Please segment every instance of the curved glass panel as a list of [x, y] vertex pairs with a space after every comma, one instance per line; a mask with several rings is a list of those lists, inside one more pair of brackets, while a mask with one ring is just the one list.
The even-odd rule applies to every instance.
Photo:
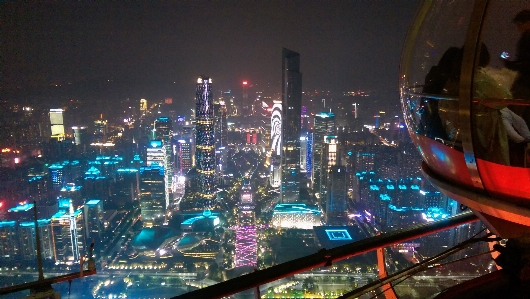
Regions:
[[527, 160], [527, 150], [530, 139], [530, 63], [530, 10], [522, 12], [528, 8], [528, 2], [522, 1], [508, 1], [490, 1], [488, 13], [483, 25], [482, 38], [481, 62], [475, 72], [472, 111], [472, 125], [474, 149], [478, 167], [484, 186], [492, 195], [499, 194], [522, 198], [530, 198], [530, 187], [528, 183], [530, 177], [529, 164]]
[[465, 184], [473, 185], [468, 177], [462, 178], [462, 173], [467, 173], [467, 169], [462, 152], [461, 131], [458, 119], [458, 94], [463, 48], [474, 3], [470, 1], [456, 1], [451, 3], [433, 2], [426, 2], [419, 12], [417, 17], [415, 27], [410, 30], [408, 39], [402, 59], [401, 80], [402, 106], [409, 131], [413, 140], [420, 150], [424, 159], [429, 166], [445, 176], [449, 176], [454, 180]]

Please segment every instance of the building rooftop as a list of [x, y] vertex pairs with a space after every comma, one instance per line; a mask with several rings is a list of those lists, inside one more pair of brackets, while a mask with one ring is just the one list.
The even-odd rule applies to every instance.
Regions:
[[25, 204], [16, 206], [9, 209], [8, 212], [24, 212], [28, 211], [34, 207], [34, 204], [32, 203], [27, 203]]

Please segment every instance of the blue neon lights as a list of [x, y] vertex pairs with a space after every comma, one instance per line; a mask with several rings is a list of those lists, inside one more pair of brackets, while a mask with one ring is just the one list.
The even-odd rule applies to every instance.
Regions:
[[346, 229], [325, 229], [325, 231], [330, 241], [348, 241], [352, 240], [352, 239], [349, 233]]

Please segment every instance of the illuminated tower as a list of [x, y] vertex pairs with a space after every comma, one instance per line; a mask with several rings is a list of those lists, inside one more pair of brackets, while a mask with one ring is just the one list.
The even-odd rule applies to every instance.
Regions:
[[50, 109], [49, 116], [50, 116], [51, 132], [51, 138], [55, 138], [59, 140], [60, 140], [64, 139], [65, 131], [64, 132], [63, 113], [63, 109]]
[[343, 224], [344, 217], [347, 213], [347, 178], [346, 167], [335, 165], [330, 167], [330, 171], [328, 172], [326, 201], [325, 214], [326, 219], [325, 220], [327, 225], [336, 224], [338, 225]]
[[145, 115], [147, 111], [148, 107], [147, 109], [147, 100], [145, 99], [141, 99], [140, 102], [140, 111], [142, 115]]
[[228, 132], [227, 123], [227, 109], [225, 103], [222, 99], [214, 103], [214, 118], [215, 116], [214, 122], [215, 138], [216, 148], [226, 147], [227, 143], [227, 130]]
[[15, 260], [16, 256], [18, 252], [18, 246], [14, 246], [16, 238], [16, 221], [10, 221], [2, 220], [0, 223], [0, 255], [2, 256], [2, 260], [8, 261]]
[[300, 66], [300, 54], [284, 48], [282, 52], [282, 110], [283, 114], [282, 125], [282, 176], [281, 195], [283, 203], [295, 202], [299, 200], [300, 184], [300, 140], [301, 118], [302, 84], [302, 75], [299, 70]]
[[171, 120], [167, 117], [159, 117], [155, 122], [154, 127], [156, 135], [156, 139], [162, 141], [163, 153], [164, 154], [163, 158], [164, 176], [165, 188], [165, 192], [166, 208], [168, 207], [170, 202], [172, 199], [173, 170], [172, 147], [171, 143], [172, 135], [172, 129]]
[[72, 129], [74, 132], [74, 139], [76, 146], [80, 146], [78, 151], [82, 153], [86, 152], [87, 149], [90, 143], [89, 141], [89, 137], [87, 131], [87, 127], [81, 126], [73, 126]]
[[84, 214], [86, 233], [86, 239], [89, 243], [93, 238], [97, 245], [101, 241], [101, 237], [103, 232], [103, 202], [98, 199], [91, 199], [86, 202], [83, 207], [84, 209]]
[[223, 100], [219, 100], [214, 103], [214, 118], [215, 143], [215, 147], [217, 170], [216, 168], [217, 181], [220, 185], [224, 184], [224, 173], [227, 167], [227, 161], [226, 157], [227, 152], [226, 148], [227, 142], [227, 111], [225, 103]]
[[153, 165], [146, 167], [140, 167], [140, 180], [139, 184], [140, 190], [140, 208], [142, 220], [145, 227], [150, 227], [163, 221], [165, 213], [165, 196], [164, 189], [165, 191], [164, 176], [164, 167], [157, 165]]
[[[19, 250], [19, 254], [22, 259], [31, 261], [36, 260], [37, 254], [36, 244], [35, 221], [27, 221], [25, 222], [20, 222], [19, 224], [17, 237], [20, 245]], [[51, 219], [38, 219], [38, 228], [41, 245], [41, 251], [43, 259], [49, 259], [53, 258], [53, 251], [51, 229]]]
[[248, 266], [255, 267], [257, 263], [257, 241], [255, 221], [255, 214], [254, 210], [255, 206], [253, 202], [251, 186], [249, 185], [243, 185], [241, 192], [240, 201], [238, 205], [238, 224], [236, 228], [235, 260], [235, 267]]
[[205, 77], [199, 77], [197, 81], [196, 94], [196, 108], [195, 112], [196, 126], [196, 150], [195, 154], [197, 174], [197, 182], [199, 197], [196, 207], [202, 209], [214, 207], [216, 185], [215, 187], [215, 170], [216, 166], [215, 159], [215, 145], [214, 122], [214, 108], [212, 96], [212, 82], [211, 78]]
[[322, 112], [314, 116], [313, 146], [312, 157], [313, 160], [312, 167], [313, 172], [312, 177], [313, 186], [317, 192], [320, 188], [321, 182], [320, 184], [321, 178], [320, 179], [321, 168], [322, 150], [325, 136], [334, 135], [335, 129], [335, 115], [332, 113]]
[[51, 222], [55, 262], [59, 264], [70, 264], [79, 262], [80, 255], [84, 253], [85, 245], [85, 239], [83, 213], [82, 208], [74, 211], [73, 206], [70, 201], [69, 205], [69, 209], [62, 209], [51, 217]]
[[319, 193], [319, 197], [323, 205], [326, 203], [329, 186], [329, 176], [331, 171], [331, 167], [335, 166], [340, 164], [340, 157], [343, 151], [343, 147], [338, 142], [337, 136], [325, 136], [324, 139], [321, 156], [320, 163], [320, 174]]
[[281, 160], [282, 138], [282, 106], [280, 101], [274, 101], [271, 118], [271, 166], [270, 185], [275, 188], [279, 187], [281, 184]]
[[95, 141], [99, 142], [104, 143], [107, 141], [107, 120], [95, 120], [94, 123], [94, 137]]

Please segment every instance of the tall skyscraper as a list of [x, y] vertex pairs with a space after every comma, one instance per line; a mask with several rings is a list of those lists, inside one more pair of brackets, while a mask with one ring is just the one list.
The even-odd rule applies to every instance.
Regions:
[[326, 201], [325, 210], [326, 222], [328, 225], [332, 224], [343, 225], [344, 217], [347, 213], [347, 178], [346, 167], [337, 165], [335, 165], [330, 167], [330, 171], [328, 172]]
[[283, 115], [282, 120], [282, 176], [281, 195], [283, 203], [289, 203], [298, 201], [300, 190], [300, 139], [301, 117], [302, 87], [302, 75], [300, 72], [300, 54], [284, 48], [282, 52], [282, 111]]
[[228, 131], [227, 124], [227, 109], [224, 100], [219, 100], [214, 103], [214, 118], [215, 144], [216, 162], [217, 166], [216, 173], [217, 178], [216, 179], [219, 185], [224, 185], [224, 179], [225, 171], [227, 167], [227, 148], [226, 150], [227, 142], [227, 135]]
[[107, 120], [106, 120], [99, 119], [94, 121], [94, 141], [104, 143], [107, 141]]
[[51, 223], [54, 251], [54, 256], [56, 263], [63, 264], [79, 263], [80, 256], [85, 252], [85, 229], [82, 209], [74, 210], [73, 206], [70, 201], [70, 206], [69, 210], [61, 210], [51, 217]]
[[271, 118], [271, 166], [270, 185], [275, 188], [280, 187], [281, 183], [281, 165], [282, 143], [282, 106], [280, 101], [274, 101]]
[[334, 135], [335, 129], [335, 115], [332, 113], [322, 112], [314, 116], [313, 144], [313, 148], [312, 157], [313, 161], [312, 165], [313, 169], [312, 180], [314, 189], [317, 191], [319, 190], [321, 185], [320, 181], [322, 152], [323, 145], [325, 141], [324, 138], [329, 135]]
[[51, 138], [55, 138], [59, 140], [65, 139], [64, 138], [65, 133], [64, 129], [63, 114], [63, 109], [50, 109], [49, 116], [50, 116], [51, 132]]
[[148, 107], [147, 106], [147, 100], [145, 99], [141, 99], [140, 102], [140, 110], [142, 115], [144, 115], [147, 111]]
[[154, 127], [156, 134], [156, 139], [162, 141], [163, 153], [164, 153], [163, 162], [164, 172], [165, 192], [166, 208], [168, 207], [173, 198], [172, 194], [173, 174], [172, 143], [171, 145], [172, 137], [172, 125], [171, 120], [167, 117], [159, 117], [155, 122]]
[[145, 227], [150, 227], [164, 220], [165, 210], [165, 196], [164, 191], [165, 187], [164, 182], [164, 170], [162, 166], [153, 165], [149, 167], [140, 167], [140, 180], [139, 184], [140, 188], [140, 208], [142, 220]]
[[103, 231], [103, 202], [98, 199], [93, 199], [86, 201], [83, 207], [85, 225], [85, 230], [87, 243], [90, 243], [93, 238], [97, 245], [101, 240], [102, 235]]
[[[24, 260], [35, 261], [37, 256], [35, 222], [33, 221], [28, 221], [24, 222], [20, 222], [17, 235], [19, 244], [19, 256]], [[41, 245], [41, 254], [44, 259], [53, 259], [53, 247], [51, 229], [51, 219], [38, 219], [38, 228]]]
[[199, 77], [197, 81], [196, 92], [196, 108], [195, 112], [196, 128], [196, 150], [195, 154], [196, 160], [198, 194], [199, 198], [196, 207], [200, 209], [213, 208], [215, 204], [215, 193], [216, 189], [215, 180], [215, 168], [216, 170], [215, 155], [214, 108], [212, 94], [212, 82], [211, 78], [205, 77]]
[[228, 130], [227, 125], [227, 109], [224, 100], [219, 100], [214, 103], [214, 118], [215, 116], [214, 122], [215, 138], [216, 148], [226, 147], [227, 143], [227, 134]]

